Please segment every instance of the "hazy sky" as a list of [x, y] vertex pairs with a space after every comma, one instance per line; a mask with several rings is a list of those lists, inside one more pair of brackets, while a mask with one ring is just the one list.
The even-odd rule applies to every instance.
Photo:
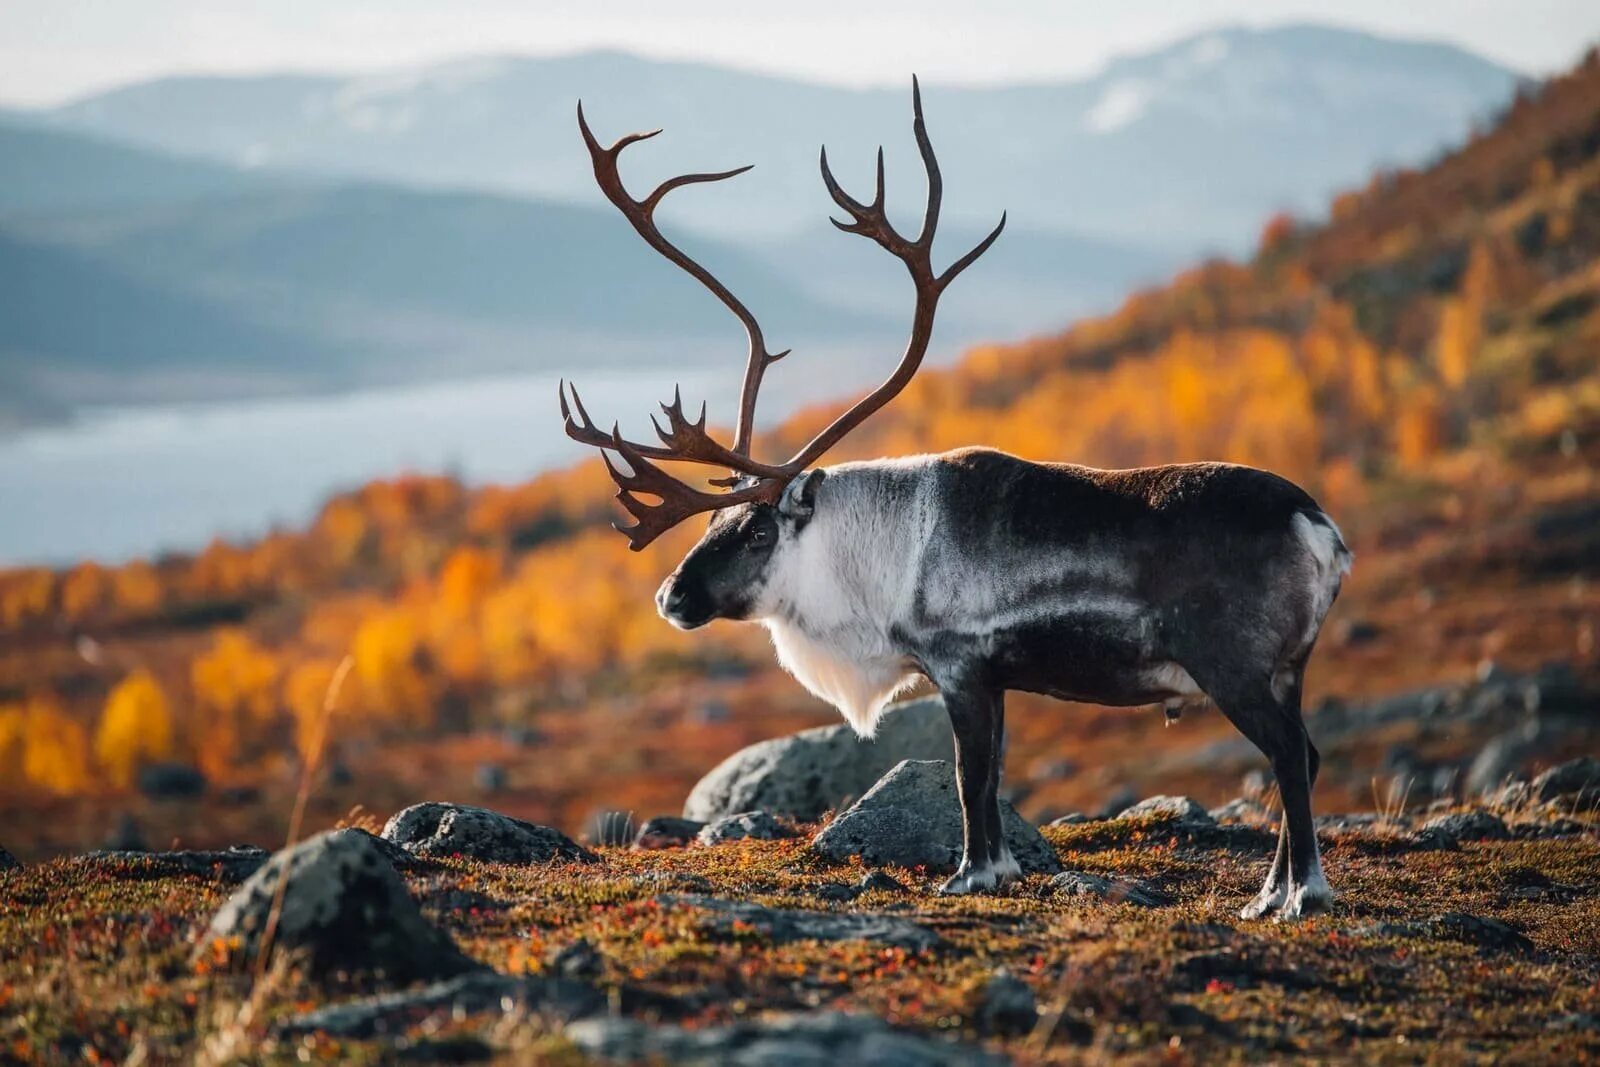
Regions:
[[254, 72], [279, 69], [363, 70], [483, 52], [555, 53], [600, 46], [619, 47], [663, 57], [700, 58], [848, 84], [899, 81], [909, 68], [935, 80], [990, 81], [1055, 78], [1085, 73], [1116, 53], [1142, 49], [1218, 23], [1268, 24], [1296, 20], [1333, 22], [1389, 33], [1451, 40], [1529, 73], [1546, 74], [1573, 62], [1589, 42], [1600, 40], [1600, 3], [1595, 0], [1105, 0], [850, 0], [806, 0], [766, 15], [759, 0], [234, 0], [0, 0], [0, 103], [41, 104], [121, 83], [172, 72]]

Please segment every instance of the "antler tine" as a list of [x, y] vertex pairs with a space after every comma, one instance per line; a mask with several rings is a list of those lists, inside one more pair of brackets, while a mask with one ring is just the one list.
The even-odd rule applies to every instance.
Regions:
[[[667, 474], [649, 460], [641, 450], [623, 438], [614, 426], [611, 436], [612, 447], [629, 466], [629, 474], [619, 470], [604, 450], [602, 456], [609, 473], [618, 488], [616, 498], [636, 521], [630, 526], [612, 525], [628, 537], [631, 549], [639, 551], [669, 529], [696, 514], [754, 500], [771, 500], [781, 491], [782, 483], [762, 478], [745, 489], [730, 493], [709, 493], [698, 490]], [[639, 493], [657, 497], [661, 503], [652, 505], [639, 499]]]
[[905, 264], [915, 284], [916, 296], [911, 332], [899, 363], [889, 379], [838, 417], [782, 466], [796, 475], [903, 390], [918, 370], [930, 343], [938, 299], [946, 286], [990, 248], [1004, 228], [1005, 216], [990, 234], [942, 273], [935, 275], [930, 258], [942, 200], [942, 177], [924, 120], [919, 81], [913, 76], [913, 132], [926, 171], [927, 199], [922, 229], [915, 241], [907, 239], [890, 224], [884, 202], [882, 152], [878, 156], [876, 192], [873, 204], [863, 205], [843, 191], [830, 171], [824, 149], [820, 159], [823, 182], [836, 203], [853, 217], [853, 223], [834, 223], [844, 230], [870, 237]]
[[663, 235], [654, 222], [655, 209], [667, 194], [686, 185], [722, 181], [752, 169], [746, 166], [725, 171], [688, 174], [666, 179], [642, 200], [635, 199], [624, 187], [617, 165], [621, 151], [635, 141], [655, 136], [659, 131], [626, 136], [607, 149], [601, 146], [588, 125], [579, 101], [578, 122], [592, 160], [597, 183], [645, 242], [708, 289], [744, 327], [748, 342], [747, 362], [741, 387], [740, 406], [731, 453], [748, 457], [753, 434], [754, 412], [765, 370], [786, 353], [773, 354], [768, 350], [762, 329], [753, 314], [722, 282]]

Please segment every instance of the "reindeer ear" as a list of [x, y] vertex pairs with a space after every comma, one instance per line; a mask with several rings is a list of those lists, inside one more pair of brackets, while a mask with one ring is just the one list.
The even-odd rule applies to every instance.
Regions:
[[814, 513], [817, 494], [826, 476], [824, 470], [816, 469], [803, 473], [787, 486], [779, 502], [779, 511], [786, 516], [801, 521], [808, 520]]

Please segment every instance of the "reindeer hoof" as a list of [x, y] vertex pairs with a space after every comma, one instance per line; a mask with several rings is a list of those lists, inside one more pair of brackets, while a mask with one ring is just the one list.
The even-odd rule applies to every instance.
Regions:
[[1000, 884], [999, 874], [993, 866], [971, 867], [964, 864], [953, 876], [943, 884], [938, 891], [939, 895], [967, 895], [990, 892], [998, 888]]
[[1240, 910], [1239, 917], [1244, 920], [1258, 920], [1270, 913], [1278, 911], [1285, 905], [1288, 895], [1284, 887], [1280, 885], [1271, 889], [1263, 888], [1261, 892]]
[[1285, 900], [1274, 917], [1279, 921], [1295, 921], [1331, 911], [1334, 898], [1334, 894], [1324, 881], [1320, 884], [1314, 882], [1304, 885], [1290, 885], [1285, 896]]

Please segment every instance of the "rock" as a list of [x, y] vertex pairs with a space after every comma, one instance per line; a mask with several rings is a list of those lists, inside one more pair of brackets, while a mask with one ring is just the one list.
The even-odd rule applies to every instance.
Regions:
[[1114, 791], [1096, 814], [1098, 818], [1107, 819], [1116, 817], [1117, 814], [1136, 802], [1138, 798], [1131, 788], [1123, 787]]
[[1590, 825], [1566, 818], [1558, 818], [1519, 822], [1509, 827], [1514, 838], [1520, 840], [1539, 840], [1580, 835], [1590, 831]]
[[705, 824], [697, 820], [685, 819], [672, 816], [658, 816], [647, 821], [640, 830], [633, 843], [635, 848], [650, 850], [683, 847], [694, 841]]
[[588, 940], [580, 938], [557, 952], [550, 960], [548, 966], [553, 973], [559, 976], [576, 980], [591, 981], [599, 977], [604, 971], [604, 957]]
[[[881, 779], [863, 797], [816, 835], [811, 846], [817, 853], [838, 863], [857, 855], [868, 865], [924, 866], [931, 870], [954, 870], [961, 858], [962, 826], [953, 765], [944, 760], [922, 761], [904, 760]], [[1007, 844], [1024, 873], [1053, 873], [1061, 868], [1054, 851], [1035, 828], [1022, 819], [1008, 803], [1001, 800], [1002, 824]]]
[[1210, 823], [1215, 821], [1202, 805], [1187, 796], [1171, 796], [1157, 795], [1136, 803], [1120, 812], [1117, 818], [1153, 818], [1203, 823]]
[[775, 840], [796, 837], [794, 831], [778, 822], [772, 815], [764, 811], [753, 811], [728, 816], [715, 820], [703, 827], [696, 837], [701, 845], [714, 845], [741, 840]]
[[1244, 797], [1238, 797], [1208, 812], [1211, 821], [1221, 824], [1260, 824], [1272, 820], [1272, 814], [1260, 803]]
[[213, 918], [204, 941], [231, 943], [239, 958], [248, 959], [256, 955], [282, 878], [282, 904], [272, 947], [287, 953], [319, 977], [338, 972], [371, 972], [399, 982], [450, 977], [482, 967], [461, 952], [447, 935], [427, 922], [410, 896], [381, 843], [362, 830], [348, 829], [325, 832], [276, 854], [239, 887]]
[[382, 830], [382, 838], [415, 855], [439, 858], [460, 855], [490, 862], [521, 864], [561, 862], [595, 862], [596, 857], [556, 830], [519, 820], [483, 808], [438, 802], [425, 802], [406, 808], [390, 818]]
[[899, 917], [866, 913], [824, 912], [770, 908], [749, 902], [728, 900], [699, 894], [662, 895], [656, 899], [662, 906], [692, 908], [704, 914], [703, 928], [726, 936], [739, 928], [751, 930], [778, 944], [809, 939], [824, 942], [871, 941], [915, 951], [940, 947], [945, 943], [938, 934], [924, 926]]
[[1089, 816], [1080, 812], [1071, 812], [1051, 820], [1048, 825], [1056, 827], [1078, 825], [1093, 821]]
[[995, 972], [982, 989], [975, 1017], [979, 1033], [1003, 1036], [1015, 1036], [1030, 1033], [1038, 1022], [1038, 1010], [1036, 997], [1029, 986], [1003, 969]]
[[602, 847], [625, 847], [630, 845], [636, 837], [636, 829], [631, 812], [610, 810], [597, 812], [589, 819], [585, 836], [590, 844]]
[[280, 1038], [295, 1038], [315, 1032], [346, 1040], [363, 1040], [382, 1034], [399, 1035], [429, 1017], [444, 1023], [475, 1014], [523, 1012], [567, 1021], [604, 1012], [607, 1005], [606, 996], [590, 985], [561, 977], [509, 976], [486, 971], [479, 971], [436, 982], [421, 989], [369, 997], [292, 1016], [276, 1025], [273, 1032]]
[[1377, 624], [1361, 619], [1343, 619], [1334, 628], [1333, 637], [1338, 646], [1355, 647], [1369, 643], [1381, 636], [1383, 631]]
[[865, 874], [857, 884], [857, 889], [863, 893], [871, 891], [880, 891], [898, 894], [903, 894], [911, 892], [903, 883], [882, 871], [873, 870]]
[[1532, 792], [1538, 799], [1546, 801], [1566, 796], [1592, 794], [1600, 791], [1600, 760], [1586, 756], [1559, 765], [1541, 773], [1532, 781]]
[[1420, 841], [1456, 844], [1466, 841], [1510, 840], [1511, 833], [1503, 821], [1491, 813], [1479, 811], [1441, 815], [1429, 820], [1419, 829], [1416, 836]]
[[129, 813], [123, 813], [119, 818], [117, 825], [105, 844], [106, 851], [129, 852], [148, 852], [149, 847], [136, 819]]
[[205, 793], [207, 781], [203, 773], [193, 766], [176, 763], [157, 763], [142, 767], [137, 778], [137, 788], [143, 795], [152, 799], [188, 799], [201, 796]]
[[485, 793], [496, 793], [505, 789], [508, 782], [508, 776], [504, 767], [498, 764], [486, 763], [478, 766], [474, 772], [474, 783], [477, 789]]
[[0, 871], [4, 871], [16, 869], [20, 869], [22, 865], [10, 852], [0, 846]]
[[758, 810], [802, 821], [814, 821], [828, 811], [841, 808], [863, 794], [902, 759], [949, 759], [953, 752], [951, 731], [943, 703], [936, 697], [900, 704], [884, 713], [873, 740], [860, 740], [846, 724], [822, 727], [752, 745], [730, 756], [697, 783], [685, 803], [682, 816], [708, 823], [723, 816]]
[[90, 853], [82, 858], [113, 877], [140, 879], [190, 875], [231, 883], [240, 882], [254, 874], [271, 856], [266, 850], [252, 846], [236, 846], [227, 850], [151, 852], [140, 850], [103, 850]]
[[856, 886], [834, 881], [824, 881], [812, 888], [812, 895], [821, 900], [832, 902], [847, 902], [853, 899], [861, 893], [861, 889]]
[[1265, 797], [1270, 781], [1266, 773], [1258, 768], [1254, 768], [1244, 774], [1241, 780], [1241, 796], [1246, 799], [1259, 802]]
[[1463, 780], [1463, 790], [1467, 796], [1483, 795], [1499, 788], [1506, 783], [1528, 758], [1533, 751], [1537, 737], [1537, 723], [1531, 721], [1514, 729], [1491, 738], [1469, 765]]
[[1356, 936], [1457, 941], [1478, 946], [1485, 950], [1525, 953], [1534, 950], [1532, 942], [1509, 925], [1496, 919], [1457, 912], [1438, 914], [1419, 921], [1365, 923], [1347, 931]]
[[618, 1017], [598, 1017], [579, 1020], [567, 1027], [564, 1035], [589, 1057], [611, 1063], [668, 1063], [690, 1065], [736, 1064], [744, 1067], [999, 1067], [1006, 1059], [977, 1046], [937, 1037], [898, 1033], [879, 1017], [831, 1012], [774, 1016], [725, 1026], [683, 1028]]
[[1059, 894], [1074, 897], [1089, 897], [1112, 903], [1124, 903], [1140, 907], [1160, 907], [1171, 903], [1170, 898], [1139, 880], [1115, 878], [1078, 871], [1065, 871], [1054, 876], [1050, 881]]

